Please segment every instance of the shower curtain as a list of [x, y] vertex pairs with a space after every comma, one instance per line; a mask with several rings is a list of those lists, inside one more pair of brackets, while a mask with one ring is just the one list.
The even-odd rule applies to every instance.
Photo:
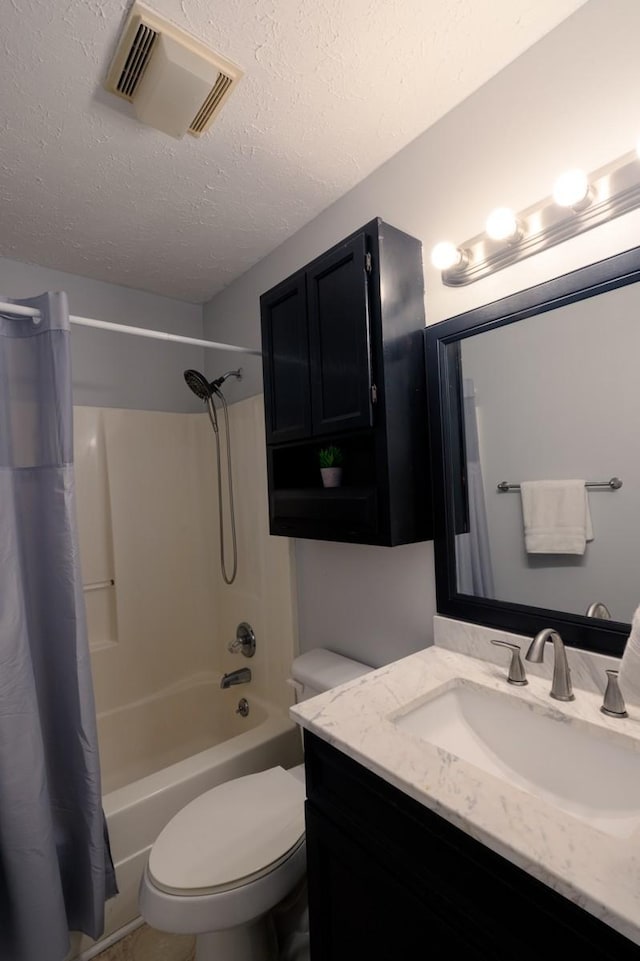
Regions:
[[69, 321], [65, 294], [53, 293], [20, 303], [40, 309], [42, 319], [37, 324], [30, 318], [0, 313], [0, 958], [4, 961], [62, 961], [69, 948], [68, 930], [79, 930], [95, 938], [103, 932], [104, 900], [117, 892], [102, 807], [95, 715], [75, 523]]
[[464, 405], [464, 427], [469, 519], [469, 532], [456, 536], [457, 589], [460, 593], [489, 598], [494, 598], [494, 585], [480, 455], [474, 385], [472, 379], [464, 379], [463, 384]]

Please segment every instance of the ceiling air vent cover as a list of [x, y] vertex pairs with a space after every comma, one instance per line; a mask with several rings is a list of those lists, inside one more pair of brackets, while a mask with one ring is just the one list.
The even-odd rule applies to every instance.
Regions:
[[242, 71], [234, 64], [217, 54], [195, 38], [164, 20], [144, 5], [136, 1], [131, 9], [106, 80], [107, 89], [132, 103], [139, 120], [178, 138], [188, 132], [198, 137], [206, 132], [242, 76]]

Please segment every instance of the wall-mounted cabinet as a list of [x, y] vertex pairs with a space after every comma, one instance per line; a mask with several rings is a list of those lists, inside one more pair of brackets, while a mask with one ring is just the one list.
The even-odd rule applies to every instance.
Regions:
[[[423, 345], [424, 295], [421, 243], [377, 218], [260, 297], [271, 533], [297, 537], [387, 545], [426, 540], [430, 535], [430, 492], [427, 465], [427, 431]], [[340, 446], [343, 456], [343, 482], [339, 488], [322, 488], [318, 451], [330, 445]]]

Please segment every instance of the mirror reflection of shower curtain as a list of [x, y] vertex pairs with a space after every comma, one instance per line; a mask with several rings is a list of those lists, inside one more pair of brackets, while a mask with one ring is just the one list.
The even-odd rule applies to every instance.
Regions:
[[463, 382], [464, 406], [464, 426], [469, 528], [468, 533], [456, 534], [455, 541], [457, 576], [457, 588], [460, 593], [490, 598], [494, 598], [494, 584], [487, 521], [485, 497], [480, 458], [478, 427], [473, 380], [465, 378]]
[[74, 489], [69, 320], [65, 294], [55, 293], [20, 302], [40, 310], [42, 318], [37, 326], [30, 318], [0, 314], [0, 958], [10, 961], [63, 961], [69, 946], [69, 930], [80, 930], [95, 938], [102, 934], [105, 899], [117, 892], [102, 806], [95, 712], [77, 544]]

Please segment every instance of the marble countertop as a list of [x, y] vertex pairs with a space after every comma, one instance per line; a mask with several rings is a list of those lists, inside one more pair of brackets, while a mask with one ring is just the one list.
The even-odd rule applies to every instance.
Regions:
[[622, 736], [636, 753], [640, 778], [640, 707], [629, 707], [629, 719], [609, 719], [599, 711], [603, 696], [596, 691], [578, 689], [574, 684], [576, 700], [565, 703], [549, 699], [549, 678], [529, 674], [529, 685], [519, 688], [506, 684], [507, 658], [503, 655], [499, 664], [434, 645], [291, 708], [293, 720], [503, 856], [640, 945], [640, 829], [630, 837], [621, 838], [602, 831], [534, 795], [456, 757], [397, 726], [390, 718], [427, 699], [431, 693], [458, 677], [523, 700], [537, 710], [557, 716], [569, 723], [598, 725], [600, 736], [616, 740]]

